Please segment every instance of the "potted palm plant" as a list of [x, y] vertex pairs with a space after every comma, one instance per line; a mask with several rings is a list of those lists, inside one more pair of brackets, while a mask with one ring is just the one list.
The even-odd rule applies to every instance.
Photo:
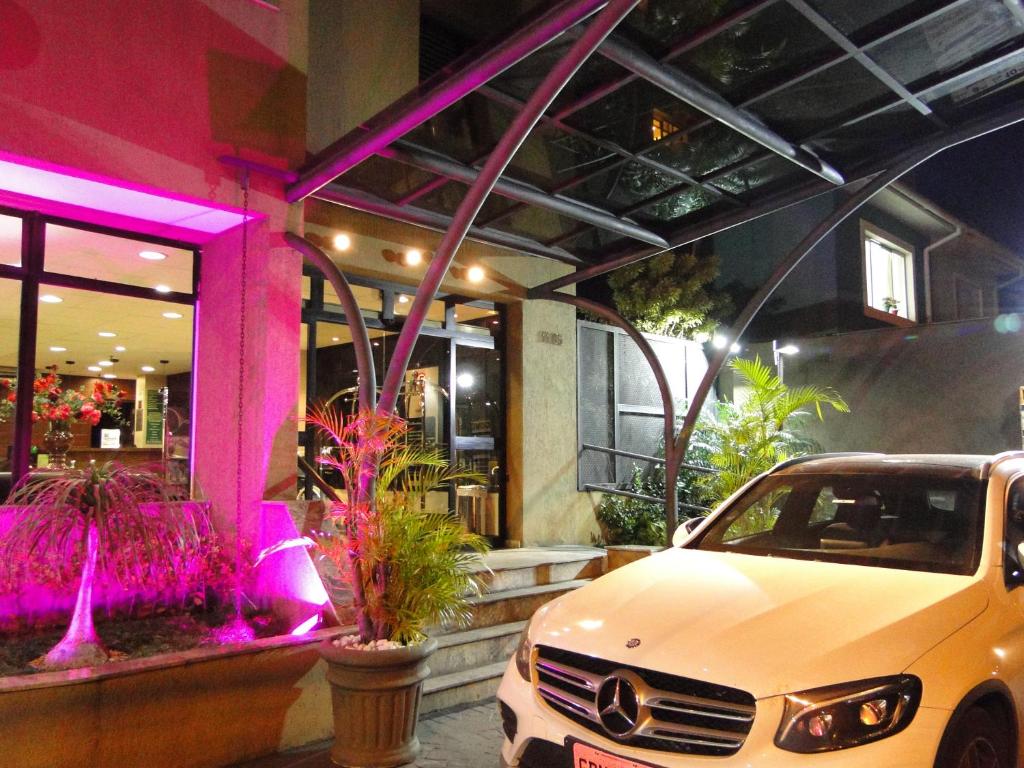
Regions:
[[68, 584], [78, 577], [78, 591], [68, 629], [58, 644], [33, 665], [41, 669], [54, 670], [97, 665], [110, 657], [98, 635], [93, 620], [93, 588], [99, 576], [112, 576], [123, 584], [143, 584], [155, 581], [187, 552], [199, 548], [199, 528], [187, 505], [169, 505], [158, 513], [145, 505], [155, 502], [170, 502], [178, 499], [159, 473], [109, 463], [55, 473], [29, 473], [12, 491], [6, 503], [24, 508], [0, 544], [0, 565], [8, 570], [30, 569], [35, 562], [56, 563], [60, 579]]
[[346, 418], [333, 408], [313, 408], [306, 420], [333, 444], [333, 450], [317, 459], [340, 475], [345, 491], [332, 503], [324, 531], [308, 541], [343, 576], [351, 590], [359, 633], [323, 643], [320, 652], [328, 664], [335, 724], [335, 741], [330, 755], [336, 765], [381, 768], [413, 762], [420, 748], [415, 730], [423, 680], [429, 675], [427, 660], [438, 644], [427, 636], [427, 628], [434, 625], [465, 625], [470, 620], [470, 597], [483, 589], [476, 573], [487, 543], [480, 536], [466, 532], [452, 513], [425, 509], [428, 491], [458, 480], [480, 481], [476, 474], [450, 465], [441, 450], [406, 443], [406, 423], [397, 416], [367, 410]]

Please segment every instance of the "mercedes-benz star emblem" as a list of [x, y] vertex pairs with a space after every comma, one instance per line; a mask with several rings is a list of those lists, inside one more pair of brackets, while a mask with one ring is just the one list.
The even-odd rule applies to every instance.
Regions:
[[598, 713], [602, 725], [609, 734], [619, 737], [627, 736], [636, 728], [640, 715], [640, 704], [638, 692], [632, 683], [616, 674], [612, 674], [603, 681], [598, 691], [597, 702]]
[[641, 640], [638, 638], [632, 638], [626, 642], [626, 648], [632, 649], [637, 647], [641, 644]]

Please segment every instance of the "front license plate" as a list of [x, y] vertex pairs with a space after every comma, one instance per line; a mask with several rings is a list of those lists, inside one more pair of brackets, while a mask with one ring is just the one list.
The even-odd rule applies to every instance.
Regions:
[[614, 755], [580, 742], [573, 742], [573, 768], [657, 768], [647, 763], [639, 763], [630, 759]]

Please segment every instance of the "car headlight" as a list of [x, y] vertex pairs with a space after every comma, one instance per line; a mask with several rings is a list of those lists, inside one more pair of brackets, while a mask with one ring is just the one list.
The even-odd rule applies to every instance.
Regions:
[[532, 620], [523, 629], [514, 657], [516, 668], [522, 678], [528, 682], [532, 682], [531, 670], [532, 652], [533, 646], [529, 639], [529, 633]]
[[786, 695], [785, 712], [774, 742], [779, 748], [798, 753], [813, 753], [854, 747], [894, 735], [908, 726], [916, 713], [921, 698], [922, 682], [911, 674], [853, 682]]

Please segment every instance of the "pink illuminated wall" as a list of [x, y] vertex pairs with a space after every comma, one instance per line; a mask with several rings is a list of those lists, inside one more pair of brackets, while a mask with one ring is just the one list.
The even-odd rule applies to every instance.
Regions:
[[[300, 257], [279, 242], [281, 231], [301, 231], [301, 216], [286, 204], [279, 181], [253, 176], [250, 203], [245, 377], [241, 389], [244, 416], [238, 420], [238, 369], [241, 268], [240, 214], [244, 198], [237, 170], [219, 163], [220, 155], [236, 155], [278, 168], [297, 168], [305, 158], [307, 11], [305, 0], [293, 0], [278, 11], [244, 0], [163, 0], [75, 3], [64, 0], [0, 0], [0, 203], [145, 233], [166, 235], [203, 246], [197, 316], [193, 455], [196, 494], [213, 502], [212, 515], [219, 529], [231, 536], [235, 525], [235, 477], [241, 472], [243, 533], [249, 539], [259, 531], [262, 500], [294, 496], [301, 281]], [[240, 467], [235, 458], [239, 439], [244, 451]]]

